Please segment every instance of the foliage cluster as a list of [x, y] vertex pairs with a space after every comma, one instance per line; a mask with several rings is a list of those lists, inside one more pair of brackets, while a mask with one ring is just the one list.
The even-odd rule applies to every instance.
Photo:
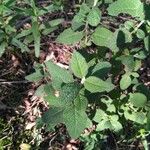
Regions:
[[[39, 128], [46, 124], [47, 130], [52, 130], [57, 125], [62, 123], [66, 125], [68, 131], [71, 138], [80, 138], [87, 142], [93, 143], [85, 146], [89, 150], [95, 147], [98, 139], [105, 139], [108, 131], [110, 131], [127, 140], [134, 138], [141, 138], [144, 146], [148, 149], [146, 138], [150, 130], [150, 90], [140, 80], [140, 70], [145, 60], [149, 57], [150, 49], [150, 19], [149, 15], [150, 5], [139, 0], [88, 0], [81, 4], [79, 9], [74, 16], [70, 27], [66, 29], [57, 37], [56, 41], [62, 44], [71, 45], [80, 44], [81, 50], [73, 52], [69, 65], [68, 70], [62, 68], [50, 61], [35, 65], [35, 72], [27, 76], [26, 79], [35, 82], [45, 79], [46, 83], [38, 88], [35, 94], [38, 96], [43, 96], [45, 100], [49, 103], [50, 107], [36, 123]], [[22, 52], [26, 51], [30, 51], [28, 45], [34, 41], [35, 56], [39, 58], [40, 52], [40, 40], [42, 36], [47, 35], [58, 29], [60, 24], [65, 21], [62, 17], [45, 23], [39, 21], [40, 16], [45, 15], [49, 12], [53, 12], [62, 9], [61, 4], [55, 3], [46, 7], [40, 8], [36, 6], [33, 0], [24, 0], [25, 10], [18, 6], [22, 4], [13, 5], [18, 1], [4, 0], [0, 6], [0, 29], [1, 35], [0, 39], [1, 43], [0, 48], [1, 55], [6, 50], [17, 48], [21, 49]], [[23, 30], [16, 29], [16, 24], [18, 18], [23, 16], [29, 18], [31, 22], [31, 27]], [[83, 133], [85, 128], [90, 128], [96, 126], [95, 131], [86, 136]], [[127, 128], [133, 128], [133, 134], [126, 133]]]

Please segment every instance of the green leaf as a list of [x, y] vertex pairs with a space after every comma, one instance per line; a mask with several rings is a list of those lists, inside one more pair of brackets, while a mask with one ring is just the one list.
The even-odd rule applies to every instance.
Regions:
[[85, 100], [83, 103], [82, 99], [83, 100], [81, 97], [77, 97], [75, 100], [75, 105], [72, 105], [72, 107], [67, 107], [64, 111], [64, 120], [65, 124], [67, 127], [69, 133], [71, 137], [76, 139], [76, 138], [80, 136], [80, 135], [86, 127], [88, 118], [85, 112], [85, 108], [87, 107], [85, 107], [87, 104]]
[[86, 15], [90, 10], [90, 8], [85, 4], [87, 3], [83, 3], [80, 7], [80, 9], [79, 13], [82, 14]]
[[101, 120], [97, 126], [97, 129], [95, 130], [100, 131], [107, 129], [113, 130], [117, 132], [121, 130], [122, 128], [122, 126], [120, 122], [118, 121], [119, 117], [116, 115], [110, 115], [112, 116], [107, 116]]
[[131, 111], [133, 112], [125, 111], [124, 110], [124, 115], [127, 120], [131, 120], [132, 121], [140, 124], [144, 124], [146, 121], [146, 115], [142, 112], [137, 112]]
[[144, 45], [146, 50], [149, 51], [150, 47], [150, 36], [146, 36], [144, 39]]
[[37, 69], [39, 70], [35, 70], [37, 71], [25, 77], [26, 79], [33, 82], [37, 82], [41, 80], [44, 76], [41, 72], [41, 70]]
[[72, 105], [72, 103], [75, 99], [79, 93], [79, 92], [81, 88], [79, 84], [77, 83], [68, 83], [63, 86], [62, 87], [60, 93], [60, 99], [63, 103], [64, 105], [68, 105], [69, 104], [70, 106], [70, 102]]
[[144, 19], [144, 7], [143, 3], [139, 0], [118, 0], [113, 3], [109, 5], [108, 10], [109, 15], [116, 16], [117, 16], [121, 13], [129, 14], [130, 15], [134, 17], [139, 17], [140, 19]]
[[42, 33], [43, 35], [47, 35], [58, 29], [58, 27], [56, 26], [54, 27], [50, 27], [43, 30]]
[[129, 74], [124, 74], [121, 79], [120, 82], [120, 87], [122, 90], [126, 90], [131, 84], [132, 82], [131, 78]]
[[26, 52], [24, 51], [29, 52], [30, 51], [28, 47], [23, 43], [17, 39], [15, 38], [13, 38], [11, 42], [12, 44], [18, 48], [20, 48], [22, 52]]
[[82, 78], [86, 76], [88, 69], [88, 65], [85, 59], [79, 52], [75, 51], [72, 56], [70, 63], [71, 70], [73, 71], [74, 75], [78, 77], [78, 78]]
[[94, 76], [102, 78], [102, 79], [108, 76], [108, 74], [111, 68], [111, 64], [110, 63], [106, 61], [101, 61], [103, 62], [98, 62], [94, 67], [92, 71], [92, 76]]
[[128, 72], [132, 72], [133, 71], [135, 67], [135, 63], [134, 58], [132, 55], [123, 55], [119, 57], [118, 56], [117, 60], [120, 60], [125, 67], [125, 71]]
[[79, 31], [75, 32], [70, 28], [65, 30], [57, 37], [56, 41], [63, 44], [68, 44], [69, 45], [78, 43], [83, 37], [84, 36], [83, 32], [77, 32]]
[[62, 83], [67, 83], [75, 81], [73, 80], [73, 76], [69, 73], [70, 72], [62, 68], [50, 61], [49, 61], [45, 63], [49, 73], [50, 73], [51, 77], [52, 77], [52, 81], [57, 82], [56, 87], [57, 85], [57, 89], [59, 85], [60, 87]]
[[[49, 97], [52, 98], [49, 100], [50, 104], [52, 107], [45, 113], [39, 121], [39, 124], [42, 125], [46, 123], [48, 129], [51, 129], [59, 123], [63, 123], [66, 125], [70, 135], [72, 138], [76, 138], [79, 137], [82, 132], [86, 127], [88, 118], [85, 112], [87, 107], [87, 100], [84, 96], [79, 94], [79, 92], [80, 88], [79, 88], [77, 83], [70, 83], [63, 86], [61, 91], [60, 92], [60, 96], [57, 98], [53, 98], [53, 96]], [[49, 91], [47, 88], [45, 92], [48, 93]], [[51, 104], [52, 101], [53, 103]]]
[[117, 42], [117, 38], [118, 32], [114, 32], [114, 33], [107, 29], [108, 28], [101, 27], [97, 27], [93, 34], [92, 34], [91, 38], [93, 43], [98, 46], [102, 46], [106, 47], [110, 49], [114, 52], [117, 52], [118, 51]]
[[63, 22], [64, 22], [64, 19], [60, 18], [59, 19], [55, 19], [49, 22], [50, 26], [53, 27], [57, 26]]
[[63, 115], [64, 109], [59, 107], [53, 107], [51, 108], [42, 115], [42, 119], [41, 117], [43, 123], [47, 124], [49, 129], [53, 129], [58, 123], [63, 123], [64, 119], [63, 120]]
[[99, 9], [100, 8], [95, 7], [93, 8], [92, 9], [87, 16], [87, 22], [92, 26], [97, 26], [100, 22], [101, 17], [101, 13]]
[[107, 47], [109, 42], [110, 38], [112, 38], [113, 34], [111, 31], [103, 27], [97, 27], [95, 31], [92, 35], [92, 40], [94, 44], [99, 46], [103, 46]]
[[99, 109], [98, 110], [97, 108], [96, 113], [93, 119], [95, 122], [101, 122], [101, 120], [105, 118], [107, 115], [103, 110]]
[[34, 39], [35, 55], [37, 57], [39, 57], [40, 53], [40, 40], [41, 34], [40, 36], [39, 26], [38, 22], [33, 22], [32, 25], [32, 31]]
[[144, 94], [140, 93], [132, 93], [134, 94], [130, 94], [130, 96], [129, 100], [134, 106], [139, 107], [144, 107], [145, 106], [147, 102], [147, 98]]
[[143, 30], [139, 29], [138, 29], [136, 34], [139, 39], [144, 39], [145, 37], [145, 32]]
[[5, 51], [5, 49], [7, 45], [7, 43], [6, 42], [2, 42], [0, 45], [0, 58], [2, 56]]
[[32, 33], [31, 29], [26, 29], [28, 30], [23, 30], [21, 33], [17, 34], [18, 35], [14, 38], [18, 39], [26, 36], [31, 34]]
[[114, 89], [114, 85], [113, 84], [102, 80], [96, 77], [92, 76], [91, 76], [87, 78], [84, 83], [85, 88], [92, 93], [101, 92], [109, 92]]

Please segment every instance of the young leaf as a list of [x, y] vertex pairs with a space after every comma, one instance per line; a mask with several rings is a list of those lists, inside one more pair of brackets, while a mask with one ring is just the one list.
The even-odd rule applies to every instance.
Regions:
[[71, 70], [73, 71], [74, 75], [78, 77], [78, 78], [82, 78], [86, 76], [88, 69], [88, 65], [85, 59], [79, 52], [75, 51], [72, 56], [70, 63]]
[[85, 88], [92, 93], [101, 92], [109, 92], [114, 89], [114, 85], [105, 81], [102, 80], [96, 77], [92, 76], [91, 76], [87, 78], [84, 83]]
[[116, 16], [120, 14], [121, 13], [125, 13], [130, 15], [134, 17], [138, 17], [142, 19], [144, 18], [144, 4], [139, 0], [118, 0], [113, 3], [109, 5], [108, 10], [109, 15]]
[[129, 99], [132, 104], [137, 107], [144, 107], [146, 105], [147, 99], [147, 98], [144, 94], [140, 93], [132, 93], [134, 94], [130, 94], [130, 98]]
[[131, 78], [129, 74], [124, 74], [121, 79], [120, 82], [120, 87], [122, 90], [126, 90], [131, 84], [132, 82]]
[[75, 44], [80, 41], [83, 37], [84, 36], [83, 32], [77, 32], [79, 31], [75, 32], [70, 28], [65, 30], [57, 37], [56, 41], [63, 44], [69, 44], [67, 45]]
[[95, 7], [93, 8], [92, 9], [89, 13], [87, 17], [87, 22], [92, 26], [97, 26], [100, 22], [101, 17], [101, 13], [99, 9], [100, 8]]

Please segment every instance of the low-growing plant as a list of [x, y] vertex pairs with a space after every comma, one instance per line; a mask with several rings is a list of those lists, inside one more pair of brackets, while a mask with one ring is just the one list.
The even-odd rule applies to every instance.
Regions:
[[[108, 131], [115, 132], [118, 136], [122, 136], [128, 140], [133, 138], [140, 137], [143, 141], [145, 148], [147, 148], [147, 145], [144, 140], [149, 133], [150, 121], [150, 107], [149, 103], [150, 97], [150, 90], [140, 81], [140, 70], [145, 59], [149, 57], [150, 48], [149, 47], [150, 24], [149, 11], [150, 5], [139, 0], [118, 0], [114, 1], [110, 0], [95, 0], [93, 1], [88, 1], [81, 4], [79, 11], [75, 14], [70, 27], [66, 29], [57, 37], [56, 41], [59, 43], [70, 45], [80, 44], [81, 50], [73, 52], [69, 65], [69, 69], [67, 70], [62, 68], [50, 61], [48, 61], [35, 67], [35, 73], [25, 77], [29, 80], [37, 82], [44, 78], [47, 82], [47, 84], [41, 86], [36, 90], [36, 95], [41, 96], [49, 103], [50, 107], [42, 116], [38, 121], [38, 127], [42, 127], [45, 123], [48, 130], [52, 130], [57, 125], [61, 123], [65, 124], [71, 138], [78, 138], [83, 133], [85, 128], [96, 126], [93, 142], [93, 146], [87, 150], [93, 149], [95, 144], [96, 138], [95, 133], [103, 139]], [[42, 14], [37, 9], [34, 3], [31, 3], [32, 9], [33, 10], [32, 27], [33, 36], [35, 40], [35, 51], [37, 58], [39, 55], [40, 35], [39, 28], [39, 24], [37, 21], [37, 17]], [[129, 128], [133, 128], [132, 134], [125, 131], [129, 132]]]
[[[23, 52], [29, 52], [31, 51], [29, 47], [33, 42], [34, 44], [35, 56], [39, 58], [40, 52], [40, 46], [41, 36], [49, 34], [57, 29], [59, 24], [63, 22], [62, 18], [50, 21], [51, 22], [44, 22], [40, 21], [40, 17], [42, 17], [46, 14], [54, 12], [62, 9], [60, 3], [59, 5], [55, 2], [45, 7], [41, 7], [37, 6], [34, 0], [26, 0], [22, 1], [18, 0], [17, 1], [7, 0], [2, 0], [4, 1], [0, 1], [0, 30], [1, 36], [0, 41], [1, 45], [0, 46], [0, 58], [4, 52], [9, 50], [20, 49], [22, 53]], [[31, 25], [24, 27], [23, 25], [27, 23], [31, 23]]]

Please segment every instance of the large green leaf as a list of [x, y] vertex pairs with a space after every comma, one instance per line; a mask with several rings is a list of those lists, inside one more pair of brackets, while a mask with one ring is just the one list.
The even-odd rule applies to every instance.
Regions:
[[113, 3], [109, 5], [108, 10], [109, 15], [116, 16], [120, 14], [121, 13], [125, 13], [130, 15], [134, 17], [138, 17], [142, 19], [144, 18], [144, 4], [140, 1], [142, 0], [118, 0]]
[[140, 93], [132, 93], [134, 94], [130, 94], [130, 98], [129, 99], [132, 104], [137, 107], [144, 107], [146, 105], [147, 99], [147, 98], [144, 94]]
[[87, 22], [92, 26], [97, 26], [100, 22], [101, 17], [101, 13], [99, 9], [100, 8], [95, 7], [94, 8], [93, 7], [87, 16]]
[[72, 105], [72, 107], [67, 107], [64, 111], [64, 120], [65, 124], [67, 127], [69, 133], [72, 138], [76, 138], [80, 136], [80, 135], [86, 127], [87, 123], [87, 120], [88, 118], [85, 112], [85, 109], [87, 105], [86, 101], [82, 101], [85, 99], [81, 99], [84, 97], [77, 97], [74, 102], [75, 105]]
[[75, 51], [72, 56], [70, 63], [71, 70], [72, 70], [75, 75], [76, 76], [80, 78], [82, 78], [86, 76], [88, 69], [88, 65], [85, 59], [79, 52]]
[[[48, 101], [52, 107], [44, 114], [40, 120], [40, 122], [43, 126], [43, 123], [47, 125], [50, 130], [59, 123], [63, 123], [66, 125], [70, 135], [72, 138], [76, 138], [79, 137], [82, 132], [86, 127], [88, 118], [85, 112], [87, 107], [87, 99], [83, 96], [79, 94], [79, 92], [80, 88], [77, 85], [77, 83], [70, 83], [63, 86], [59, 97], [57, 98], [53, 98], [53, 96], [49, 96], [50, 100]], [[48, 92], [48, 88], [47, 90], [44, 92]], [[51, 103], [52, 101], [52, 105]]]
[[63, 44], [69, 44], [67, 45], [75, 44], [80, 41], [83, 37], [84, 36], [83, 32], [77, 32], [79, 31], [75, 32], [70, 28], [65, 30], [57, 37], [56, 41]]
[[71, 137], [76, 139], [77, 138], [79, 137], [82, 132], [83, 132], [86, 127], [87, 121], [87, 116], [85, 112], [76, 111], [78, 110], [74, 107], [71, 108], [69, 108], [65, 110], [64, 116], [65, 118], [64, 117], [65, 124], [67, 127], [69, 133]]
[[117, 38], [118, 32], [114, 32], [114, 33], [107, 29], [108, 28], [101, 27], [97, 27], [93, 34], [92, 33], [91, 39], [92, 37], [92, 41], [95, 45], [99, 46], [103, 46], [106, 47], [110, 49], [114, 52], [117, 52], [118, 51], [117, 42]]
[[84, 83], [85, 88], [89, 91], [93, 93], [100, 92], [109, 92], [114, 89], [114, 85], [113, 84], [102, 80], [96, 77], [92, 76], [91, 76], [87, 78]]

